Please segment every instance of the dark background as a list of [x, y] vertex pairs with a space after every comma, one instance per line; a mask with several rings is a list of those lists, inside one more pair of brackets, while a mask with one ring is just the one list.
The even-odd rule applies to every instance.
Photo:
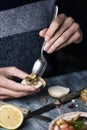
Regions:
[[[79, 44], [79, 46], [75, 44], [76, 45], [72, 45], [70, 46], [75, 47], [74, 49], [74, 53], [72, 48], [72, 50], [69, 48], [72, 53], [78, 56], [81, 55], [79, 56], [83, 56], [87, 55], [87, 42], [86, 44], [87, 40], [87, 35], [86, 37], [87, 33], [87, 7], [86, 0], [64, 0], [66, 1], [62, 0], [59, 0], [58, 5], [59, 3], [59, 13], [64, 13], [68, 16], [70, 16], [74, 18], [76, 22], [78, 22], [80, 25], [83, 32], [83, 39], [82, 43], [85, 43], [83, 44]], [[83, 51], [81, 54], [81, 50]]]
[[4, 10], [14, 8], [25, 4], [29, 4], [30, 3], [40, 1], [38, 0], [0, 0], [0, 10]]
[[[86, 0], [58, 0], [57, 5], [58, 3], [59, 9], [59, 13], [64, 13], [68, 16], [70, 16], [74, 18], [76, 22], [78, 22], [80, 24], [83, 34], [83, 41], [79, 44], [75, 44], [69, 45], [69, 46], [62, 49], [63, 50], [58, 51], [58, 55], [57, 57], [58, 61], [57, 65], [58, 63], [58, 72], [61, 73], [65, 73], [74, 71], [83, 70], [87, 69], [87, 35], [86, 37], [87, 33], [87, 7]], [[17, 7], [22, 5], [31, 3], [32, 2], [36, 2], [39, 0], [0, 0], [0, 10], [5, 10]]]
[[[80, 25], [81, 29], [83, 33], [83, 41], [79, 44], [71, 44], [70, 46], [66, 47], [63, 49], [64, 55], [62, 59], [60, 59], [59, 66], [61, 66], [62, 73], [63, 72], [70, 72], [74, 71], [83, 70], [87, 69], [87, 4], [86, 0], [60, 0], [57, 2], [59, 6], [59, 13], [64, 13], [68, 16], [70, 16], [74, 18], [76, 22], [78, 22]], [[67, 69], [64, 68], [66, 67]], [[61, 63], [62, 61], [62, 65]]]

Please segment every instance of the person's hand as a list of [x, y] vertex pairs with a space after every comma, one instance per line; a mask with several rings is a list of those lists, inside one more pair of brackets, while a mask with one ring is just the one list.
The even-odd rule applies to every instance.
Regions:
[[28, 85], [24, 85], [13, 80], [11, 79], [14, 77], [21, 78], [19, 79], [24, 79], [28, 74], [20, 70], [15, 67], [3, 67], [5, 68], [0, 68], [0, 99], [16, 98], [22, 97], [33, 93], [37, 91], [36, 90], [34, 87]]
[[39, 32], [41, 33], [39, 33], [42, 38], [43, 36], [46, 42], [46, 44], [44, 48], [44, 51], [48, 52], [46, 53], [51, 53], [64, 47], [72, 43], [78, 43], [82, 41], [82, 34], [79, 24], [75, 22], [73, 18], [72, 17], [68, 17], [64, 14], [59, 14], [52, 22], [49, 28], [48, 29], [44, 29]]

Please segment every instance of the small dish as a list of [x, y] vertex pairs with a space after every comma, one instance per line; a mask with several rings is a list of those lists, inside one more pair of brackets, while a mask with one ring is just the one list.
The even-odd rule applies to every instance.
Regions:
[[[60, 130], [54, 126], [56, 126], [56, 122], [61, 119], [68, 121], [69, 121], [79, 116], [83, 118], [83, 117], [86, 118], [87, 118], [87, 112], [83, 112], [77, 111], [79, 112], [72, 112], [66, 113], [62, 115], [61, 115], [56, 118], [50, 123], [49, 128], [48, 130]], [[67, 130], [68, 130], [68, 129], [67, 128]], [[80, 130], [80, 129], [79, 128], [79, 130]]]

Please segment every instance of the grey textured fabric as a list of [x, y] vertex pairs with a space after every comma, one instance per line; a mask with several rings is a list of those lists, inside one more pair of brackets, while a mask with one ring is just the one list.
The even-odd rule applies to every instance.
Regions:
[[[35, 61], [40, 55], [40, 49], [42, 45], [43, 41], [43, 40], [39, 35], [39, 31], [44, 28], [48, 27], [52, 19], [52, 17], [56, 0], [39, 0], [41, 1], [34, 2], [26, 5], [11, 9], [3, 11], [0, 12], [0, 67], [11, 66], [15, 66], [29, 73], [31, 73], [31, 71], [33, 64]], [[54, 61], [54, 54], [53, 54], [49, 56], [46, 54], [48, 56], [46, 56], [48, 60], [49, 65], [48, 65], [47, 69], [49, 72], [51, 68], [52, 58]]]
[[51, 18], [51, 16], [53, 13], [55, 2], [55, 0], [41, 0], [38, 2], [36, 2], [22, 6], [17, 8], [4, 11], [1, 11], [0, 14], [0, 37], [16, 34], [29, 31], [36, 30], [46, 27], [50, 24]]

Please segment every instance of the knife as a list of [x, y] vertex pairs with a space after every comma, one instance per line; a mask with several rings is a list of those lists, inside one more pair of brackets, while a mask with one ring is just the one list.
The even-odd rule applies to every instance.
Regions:
[[75, 92], [72, 92], [65, 96], [51, 103], [40, 108], [36, 110], [31, 112], [30, 110], [26, 117], [26, 119], [27, 119], [37, 116], [35, 115], [39, 115], [51, 110], [55, 108], [58, 108], [62, 106], [60, 105], [63, 105], [69, 102], [73, 99], [79, 98], [80, 96], [80, 94], [83, 89], [79, 90]]

